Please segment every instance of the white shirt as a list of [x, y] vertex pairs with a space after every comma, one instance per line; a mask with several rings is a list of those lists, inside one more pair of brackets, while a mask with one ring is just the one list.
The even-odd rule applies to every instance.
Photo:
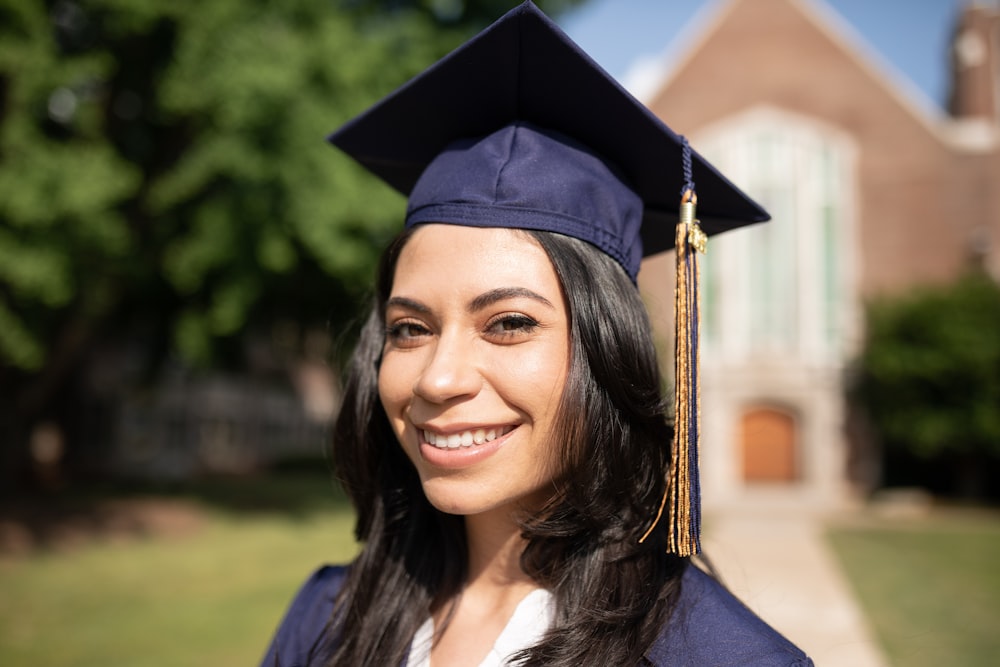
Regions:
[[[536, 589], [531, 592], [519, 603], [488, 654], [478, 667], [502, 667], [517, 652], [538, 642], [551, 624], [553, 613], [553, 599], [551, 593], [544, 589]], [[428, 618], [417, 631], [411, 644], [407, 667], [430, 667], [430, 650], [432, 645], [434, 628], [432, 618]]]

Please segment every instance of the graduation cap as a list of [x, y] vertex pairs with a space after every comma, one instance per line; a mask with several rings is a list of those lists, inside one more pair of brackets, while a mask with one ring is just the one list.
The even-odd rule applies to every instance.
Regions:
[[[699, 528], [697, 458], [698, 412], [697, 359], [697, 267], [690, 245], [703, 246], [703, 236], [770, 219], [767, 213], [715, 169], [610, 76], [531, 2], [526, 2], [331, 135], [329, 140], [408, 198], [406, 227], [429, 222], [553, 231], [588, 241], [616, 260], [635, 282], [642, 257], [678, 247], [677, 341], [674, 455], [668, 481], [671, 524], [670, 550], [685, 556], [698, 551]], [[694, 218], [694, 182], [698, 184], [700, 226]]]

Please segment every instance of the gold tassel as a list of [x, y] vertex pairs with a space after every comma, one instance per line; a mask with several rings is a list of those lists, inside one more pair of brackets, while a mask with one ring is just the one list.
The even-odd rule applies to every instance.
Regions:
[[707, 239], [695, 217], [697, 199], [692, 190], [687, 190], [682, 197], [679, 222], [676, 231], [677, 283], [675, 295], [675, 355], [674, 438], [672, 446], [672, 458], [667, 490], [670, 502], [671, 522], [668, 538], [668, 551], [681, 556], [690, 556], [700, 552], [700, 503], [699, 460], [700, 411], [699, 362], [699, 329], [700, 321], [698, 252], [705, 252]]
[[655, 519], [640, 541], [644, 542], [658, 523], [669, 499], [670, 522], [667, 551], [685, 557], [701, 553], [700, 536], [701, 524], [699, 462], [700, 407], [699, 364], [699, 271], [696, 253], [706, 251], [707, 238], [695, 217], [697, 199], [692, 189], [686, 189], [682, 197], [679, 220], [676, 230], [675, 350], [674, 437], [671, 447], [671, 462], [667, 475], [667, 487]]

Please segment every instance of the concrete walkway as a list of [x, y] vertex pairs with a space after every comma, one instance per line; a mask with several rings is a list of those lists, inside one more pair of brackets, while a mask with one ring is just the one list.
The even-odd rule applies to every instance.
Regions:
[[818, 667], [888, 667], [888, 663], [865, 619], [846, 578], [824, 540], [822, 520], [815, 515], [765, 512], [760, 509], [735, 511], [707, 516], [702, 549], [711, 560], [725, 584], [754, 611], [810, 655]]

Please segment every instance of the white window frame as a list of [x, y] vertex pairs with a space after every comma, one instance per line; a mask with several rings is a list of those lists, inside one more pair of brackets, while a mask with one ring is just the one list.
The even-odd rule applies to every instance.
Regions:
[[[856, 269], [857, 146], [845, 132], [813, 119], [770, 107], [757, 107], [713, 124], [692, 136], [693, 147], [772, 213], [773, 221], [711, 238], [703, 272], [704, 351], [710, 360], [738, 362], [770, 357], [828, 367], [842, 363], [856, 349], [859, 315]], [[761, 280], [770, 281], [765, 294], [756, 291]], [[833, 248], [827, 241], [834, 236]]]

